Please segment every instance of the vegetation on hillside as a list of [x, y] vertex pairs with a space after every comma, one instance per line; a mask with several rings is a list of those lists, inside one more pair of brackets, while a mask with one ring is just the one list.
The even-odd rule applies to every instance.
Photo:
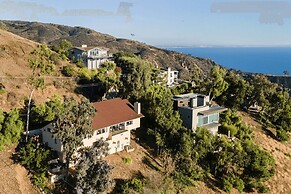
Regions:
[[[153, 138], [155, 145], [154, 149], [157, 157], [162, 161], [161, 173], [169, 178], [175, 186], [177, 192], [182, 191], [183, 188], [194, 185], [196, 180], [204, 180], [211, 176], [218, 181], [219, 187], [230, 193], [233, 187], [240, 191], [250, 191], [256, 189], [260, 192], [265, 192], [264, 182], [274, 175], [274, 159], [271, 154], [265, 151], [253, 142], [252, 129], [245, 125], [236, 114], [235, 110], [246, 110], [253, 105], [257, 104], [260, 108], [255, 115], [263, 124], [277, 129], [277, 139], [282, 140], [287, 140], [291, 124], [291, 103], [287, 91], [277, 85], [270, 83], [264, 76], [256, 76], [248, 78], [244, 78], [232, 72], [228, 72], [220, 67], [215, 66], [211, 73], [212, 77], [206, 80], [200, 80], [198, 76], [194, 76], [193, 80], [175, 88], [170, 89], [155, 82], [155, 68], [151, 64], [132, 54], [124, 53], [116, 53], [114, 57], [114, 62], [105, 63], [100, 69], [92, 71], [84, 68], [78, 68], [74, 66], [66, 67], [67, 75], [77, 75], [85, 83], [97, 84], [100, 88], [96, 93], [101, 97], [109, 93], [114, 88], [118, 96], [134, 101], [140, 101], [143, 105], [142, 111], [145, 117], [143, 122], [149, 136]], [[62, 102], [59, 97], [55, 97], [43, 104], [32, 104], [30, 126], [46, 125], [49, 121], [54, 123], [55, 129], [51, 131], [63, 143], [66, 160], [66, 170], [78, 147], [82, 146], [82, 138], [90, 135], [92, 131], [91, 120], [95, 113], [94, 107], [87, 101], [78, 102], [68, 97]], [[194, 135], [190, 130], [183, 127], [178, 112], [173, 110], [172, 96], [182, 92], [197, 92], [207, 94], [211, 93], [211, 98], [217, 102], [230, 108], [227, 112], [221, 115], [221, 123], [220, 132], [222, 136], [214, 136], [207, 129], [199, 128]], [[106, 190], [110, 182], [108, 177], [111, 167], [100, 158], [105, 153], [97, 149], [104, 146], [98, 146], [82, 152], [81, 162], [76, 168], [77, 172], [75, 177], [76, 189], [81, 193], [92, 192], [100, 192]], [[30, 140], [19, 150], [19, 161], [35, 175], [35, 184], [44, 188], [46, 171], [45, 164], [50, 153], [35, 141]], [[0, 146], [7, 145], [18, 142], [22, 131], [24, 118], [20, 116], [19, 110], [13, 110], [7, 114], [0, 110]], [[51, 51], [40, 45], [40, 49], [34, 53], [41, 58], [32, 60], [32, 68], [38, 71], [51, 72], [54, 68], [43, 61], [49, 58]], [[150, 179], [133, 177], [119, 186], [122, 192], [126, 193], [130, 190], [141, 193]], [[89, 168], [96, 169], [96, 173], [88, 172]], [[99, 171], [101, 166], [104, 171]], [[100, 190], [96, 189], [97, 185]]]

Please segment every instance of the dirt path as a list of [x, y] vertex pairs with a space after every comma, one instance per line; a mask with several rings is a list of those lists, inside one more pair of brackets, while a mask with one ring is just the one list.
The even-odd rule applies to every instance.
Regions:
[[14, 164], [12, 160], [10, 158], [13, 152], [13, 149], [8, 149], [0, 152], [0, 193], [7, 194], [39, 194], [39, 193], [30, 182], [30, 181], [27, 175], [27, 170], [18, 164]]

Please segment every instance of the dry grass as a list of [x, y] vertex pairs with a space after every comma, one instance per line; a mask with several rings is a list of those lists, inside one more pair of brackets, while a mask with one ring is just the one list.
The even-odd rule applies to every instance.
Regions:
[[15, 164], [11, 158], [10, 158], [12, 154], [14, 151], [14, 147], [10, 147], [12, 148], [9, 148], [4, 151], [0, 152], [0, 193], [7, 194], [38, 194], [40, 193], [31, 183], [28, 176], [28, 171], [23, 167], [18, 164]]

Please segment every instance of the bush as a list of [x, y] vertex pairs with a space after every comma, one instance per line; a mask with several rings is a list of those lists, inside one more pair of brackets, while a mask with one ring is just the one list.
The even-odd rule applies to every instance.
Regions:
[[228, 193], [230, 193], [231, 192], [233, 188], [233, 184], [231, 182], [230, 178], [226, 177], [228, 178], [224, 178], [222, 181], [222, 189]]
[[261, 185], [258, 190], [259, 193], [268, 193], [270, 190], [268, 187]]
[[285, 131], [287, 130], [285, 130], [280, 127], [280, 129], [279, 127], [276, 131], [276, 136], [279, 141], [288, 141], [290, 138], [287, 132]]
[[1, 82], [0, 84], [0, 94], [6, 93], [5, 92], [5, 87]]
[[72, 77], [77, 75], [77, 73], [73, 67], [71, 66], [65, 66], [61, 69], [63, 70], [61, 71], [63, 75], [67, 76], [68, 77]]
[[123, 162], [126, 164], [131, 164], [132, 162], [132, 158], [130, 157], [124, 157], [126, 158], [122, 158]]
[[45, 175], [45, 172], [43, 172], [39, 174], [34, 174], [31, 179], [33, 184], [38, 187], [44, 189], [46, 185], [47, 181], [47, 179]]
[[233, 125], [229, 125], [225, 123], [223, 125], [222, 123], [221, 129], [221, 133], [228, 135], [229, 132], [230, 134], [231, 137], [235, 136], [238, 132], [238, 128], [237, 127]]
[[141, 193], [143, 189], [143, 182], [142, 180], [137, 178], [132, 178], [134, 179], [128, 180], [126, 182], [122, 187], [123, 193], [128, 193], [130, 189], [131, 189], [139, 193]]

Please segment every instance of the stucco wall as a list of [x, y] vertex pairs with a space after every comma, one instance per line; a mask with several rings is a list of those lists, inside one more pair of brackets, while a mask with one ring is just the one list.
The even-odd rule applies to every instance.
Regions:
[[53, 128], [51, 124], [49, 124], [47, 125], [41, 129], [42, 131], [42, 139], [45, 144], [46, 142], [48, 146], [53, 149], [59, 152], [62, 152], [63, 150], [62, 144], [61, 143], [59, 139], [58, 138], [54, 138], [51, 132], [48, 131]]

